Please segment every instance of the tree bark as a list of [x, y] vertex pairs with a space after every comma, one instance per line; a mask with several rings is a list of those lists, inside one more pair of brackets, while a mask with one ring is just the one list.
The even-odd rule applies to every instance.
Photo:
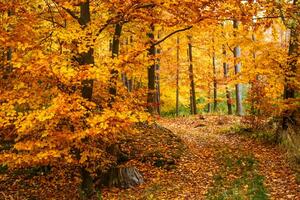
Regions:
[[[87, 27], [91, 20], [90, 17], [90, 9], [89, 0], [86, 1], [81, 3], [80, 6], [80, 15], [79, 22], [82, 27], [82, 29], [85, 29]], [[79, 65], [93, 65], [94, 63], [94, 50], [91, 46], [88, 51], [80, 54], [78, 59], [79, 63]], [[87, 99], [90, 100], [92, 99], [93, 89], [93, 80], [84, 80], [82, 83], [82, 96]]]
[[189, 63], [189, 71], [190, 89], [190, 107], [191, 115], [193, 115], [197, 114], [196, 102], [195, 91], [194, 76], [193, 69], [193, 65], [192, 48], [192, 36], [188, 36], [189, 43], [188, 44]]
[[[3, 79], [7, 79], [8, 77], [11, 73], [13, 69], [11, 59], [12, 61], [12, 47], [8, 47], [7, 49], [3, 48], [3, 62], [2, 67], [0, 63], [0, 69], [1, 71], [3, 67]], [[7, 15], [9, 19], [13, 14], [14, 11], [11, 7], [9, 10], [8, 8]], [[7, 29], [7, 32], [11, 32], [11, 25], [9, 25]]]
[[147, 108], [148, 112], [152, 114], [156, 114], [157, 112], [156, 106], [155, 89], [155, 82], [156, 78], [155, 69], [155, 55], [156, 53], [154, 41], [154, 26], [155, 25], [151, 24], [150, 29], [151, 29], [149, 33], [147, 34], [149, 39], [150, 45], [149, 49], [148, 50], [148, 56], [149, 56], [151, 60], [151, 64], [148, 68], [148, 85], [147, 104]]
[[[252, 97], [254, 96], [252, 95], [257, 96], [259, 95], [257, 89], [260, 83], [259, 80], [259, 75], [256, 73], [254, 78], [250, 81], [251, 88], [250, 91], [252, 96], [251, 101], [251, 114], [254, 115], [260, 115], [260, 110], [256, 108], [256, 104], [258, 104], [258, 100], [254, 100], [256, 99]], [[254, 48], [252, 51], [252, 58], [254, 65], [253, 64], [255, 71], [257, 70], [256, 57], [256, 52]], [[253, 29], [252, 38], [252, 42], [256, 42], [256, 37]], [[254, 22], [253, 23], [254, 25]], [[254, 27], [253, 28], [254, 30]]]
[[[132, 77], [130, 78], [129, 79], [127, 75], [124, 71], [121, 75], [123, 84], [127, 89], [128, 92], [132, 92], [133, 90], [133, 79]], [[130, 45], [133, 41], [132, 40], [132, 36], [128, 37], [127, 37], [125, 41], [125, 52], [123, 53], [128, 53], [128, 49], [129, 43]]]
[[[243, 114], [242, 96], [242, 85], [239, 83], [235, 85], [236, 91], [236, 113], [238, 116], [242, 116]], [[236, 45], [234, 49], [234, 56], [235, 62], [234, 60], [235, 68], [235, 74], [238, 75], [241, 71], [241, 64], [239, 60], [241, 56], [241, 50], [239, 45]], [[237, 20], [234, 20], [233, 22], [233, 26], [236, 32], [237, 30], [238, 32], [238, 26], [239, 24]], [[237, 37], [237, 33], [234, 33], [235, 37]]]
[[[299, 43], [299, 24], [300, 23], [295, 20], [294, 21], [295, 25], [294, 26], [290, 28], [290, 34], [289, 49], [288, 53], [289, 57], [288, 62], [289, 69], [286, 73], [285, 76], [286, 76], [285, 80], [284, 93], [284, 98], [285, 100], [294, 99], [295, 97], [295, 93], [296, 93], [294, 85], [292, 81], [294, 79], [297, 72], [298, 63], [297, 63], [299, 56], [300, 52]], [[289, 124], [295, 124], [295, 122], [294, 111], [292, 111], [286, 110], [284, 113], [282, 125], [283, 130], [287, 130], [289, 126]], [[297, 0], [294, 0], [293, 3], [294, 6], [297, 6]]]
[[[122, 30], [122, 25], [121, 23], [117, 23], [115, 26], [115, 30], [114, 35], [112, 41], [112, 49], [111, 47], [112, 53], [112, 59], [118, 57], [120, 48], [120, 38]], [[115, 101], [115, 97], [117, 94], [117, 86], [118, 74], [118, 70], [114, 69], [113, 68], [110, 72], [111, 75], [110, 80], [110, 85], [109, 92], [111, 96], [110, 97], [109, 106], [111, 107], [114, 101]]]
[[[84, 168], [86, 167], [81, 167], [80, 171], [82, 180], [81, 187], [81, 189], [86, 197], [89, 198], [93, 195], [94, 191], [93, 184], [93, 180], [91, 174]], [[81, 3], [80, 6], [80, 15], [79, 22], [83, 29], [87, 27], [91, 20], [90, 15], [90, 9], [89, 0], [85, 0], [87, 1]], [[94, 54], [94, 50], [91, 46], [87, 53], [86, 52], [79, 54], [79, 59], [78, 57], [79, 65], [93, 65], [94, 63], [94, 57], [93, 52]], [[84, 80], [82, 83], [83, 87], [82, 88], [82, 97], [86, 99], [91, 100], [92, 99], [93, 91], [93, 80]]]
[[[214, 95], [213, 93], [214, 103], [214, 112], [218, 111], [217, 110], [218, 103], [217, 100], [217, 78], [216, 63], [216, 54], [214, 45], [213, 43], [213, 52], [212, 57], [213, 73], [213, 91]], [[214, 44], [214, 39], [214, 37], [212, 41], [213, 41]]]
[[111, 187], [127, 188], [131, 188], [141, 184], [144, 183], [143, 177], [135, 167], [117, 167], [109, 170], [108, 175], [108, 186]]
[[176, 77], [176, 115], [178, 118], [179, 114], [179, 76], [180, 60], [180, 40], [178, 35], [177, 40], [177, 62]]
[[[156, 59], [155, 75], [156, 77], [156, 90], [155, 94], [156, 98], [156, 104], [157, 114], [160, 115], [160, 94], [161, 96], [160, 91], [160, 58], [158, 57]], [[160, 55], [161, 51], [160, 47], [156, 48], [156, 56], [158, 56]], [[158, 39], [160, 39], [160, 35], [158, 33]]]
[[[232, 104], [231, 93], [228, 87], [227, 82], [226, 84], [226, 90], [227, 106], [228, 114], [231, 115], [233, 114], [232, 108]], [[223, 67], [224, 77], [226, 81], [228, 80], [229, 74], [229, 67], [226, 61], [223, 62]], [[226, 45], [223, 45], [223, 55], [225, 60], [227, 56], [227, 52], [225, 46]]]
[[207, 113], [211, 113], [212, 109], [211, 110], [212, 107], [210, 102], [211, 100], [211, 84], [209, 81], [208, 86], [208, 101], [209, 101], [207, 105]]

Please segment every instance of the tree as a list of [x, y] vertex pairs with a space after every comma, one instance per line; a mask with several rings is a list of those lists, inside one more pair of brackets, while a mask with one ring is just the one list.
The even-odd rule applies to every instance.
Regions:
[[[285, 84], [284, 89], [284, 99], [286, 100], [290, 100], [295, 99], [296, 90], [293, 82], [295, 78], [295, 76], [298, 70], [298, 64], [299, 66], [298, 60], [300, 51], [299, 44], [300, 40], [299, 39], [299, 30], [300, 28], [299, 23], [299, 19], [295, 19], [290, 27], [290, 37], [288, 53], [289, 58], [288, 59], [288, 69], [286, 72]], [[288, 124], [291, 123], [291, 124], [295, 124], [295, 120], [294, 113], [295, 111], [290, 112], [286, 111], [285, 115], [283, 118], [283, 122], [282, 124], [283, 130], [287, 130], [289, 126]], [[298, 0], [293, 0], [293, 4], [296, 8], [300, 5], [297, 4]]]
[[[120, 102], [115, 99], [113, 108], [106, 104], [110, 100], [109, 87], [110, 71], [106, 60], [99, 60], [99, 50], [95, 47], [99, 44], [98, 37], [113, 25], [118, 24], [119, 18], [123, 13], [113, 12], [112, 5], [108, 1], [100, 7], [96, 7], [98, 1], [67, 2], [58, 0], [50, 2], [38, 1], [12, 3], [0, 7], [6, 11], [12, 8], [17, 9], [10, 23], [11, 31], [4, 37], [1, 32], [1, 42], [14, 46], [14, 53], [11, 59], [12, 63], [12, 73], [5, 80], [1, 80], [0, 130], [12, 129], [14, 134], [10, 138], [12, 144], [7, 151], [1, 151], [0, 159], [1, 163], [7, 165], [12, 169], [40, 166], [59, 166], [67, 168], [71, 166], [80, 169], [82, 181], [81, 187], [86, 196], [91, 196], [93, 192], [93, 180], [97, 171], [104, 169], [113, 163], [114, 159], [106, 150], [111, 144], [115, 143], [121, 132], [127, 132], [132, 124], [147, 119], [147, 114], [142, 114], [139, 118], [137, 113], [143, 113], [140, 105], [132, 103], [132, 98], [127, 98], [120, 108]], [[114, 41], [113, 55], [118, 51], [116, 41]], [[108, 19], [97, 16], [103, 14], [108, 14]], [[5, 28], [8, 24], [1, 24], [1, 28]], [[101, 98], [96, 99], [100, 92]], [[118, 120], [118, 126], [113, 125]], [[4, 72], [1, 68], [1, 77]], [[25, 32], [20, 32], [21, 28]], [[110, 9], [109, 13], [106, 9]]]
[[[227, 113], [230, 115], [234, 114], [233, 113], [232, 108], [232, 104], [231, 93], [228, 87], [227, 80], [228, 82], [229, 74], [229, 66], [227, 62], [227, 52], [225, 44], [222, 44], [222, 48], [223, 58], [224, 59], [223, 64], [223, 72], [226, 83], [226, 89], [225, 87], [226, 92], [227, 106]], [[224, 29], [224, 23], [222, 23], [222, 35], [225, 40], [226, 38], [226, 37]]]
[[176, 84], [176, 115], [178, 118], [179, 114], [179, 77], [180, 61], [180, 39], [178, 35], [177, 37], [176, 56]]
[[151, 63], [149, 67], [148, 68], [148, 87], [147, 106], [148, 112], [153, 113], [157, 113], [157, 110], [155, 94], [155, 83], [156, 79], [155, 66], [155, 58], [156, 52], [154, 38], [154, 24], [151, 24], [150, 27], [150, 32], [147, 34], [149, 38], [149, 44], [148, 55], [150, 58], [151, 59]]
[[[120, 39], [122, 30], [122, 22], [120, 22], [115, 25], [115, 30], [112, 41], [112, 59], [116, 58], [119, 54], [120, 43]], [[116, 69], [112, 69], [110, 73], [111, 73], [110, 83], [111, 85], [109, 89], [109, 93], [111, 94], [110, 106], [113, 106], [111, 105], [114, 101], [114, 99], [117, 94], [117, 81], [119, 73], [118, 72]]]
[[213, 46], [212, 58], [213, 74], [213, 87], [214, 95], [213, 93], [214, 102], [214, 106], [213, 108], [215, 113], [217, 110], [218, 103], [217, 100], [218, 95], [217, 90], [217, 77], [216, 60], [216, 56], [215, 43], [214, 45], [215, 41], [214, 35], [212, 40]]
[[189, 71], [190, 89], [190, 110], [192, 115], [198, 114], [197, 113], [196, 103], [195, 86], [194, 79], [193, 66], [193, 62], [192, 45], [192, 36], [190, 35], [188, 35], [188, 41], [189, 39], [188, 46], [189, 64]]
[[[235, 87], [236, 87], [236, 114], [240, 116], [243, 115], [242, 95], [242, 86], [239, 82]], [[234, 47], [234, 52], [235, 64], [234, 69], [235, 67], [235, 74], [237, 74], [238, 75], [241, 71], [241, 64], [239, 60], [241, 55], [241, 50], [239, 45], [238, 45]], [[237, 20], [233, 20], [233, 26], [235, 30], [235, 36], [237, 36], [238, 27], [239, 23]]]

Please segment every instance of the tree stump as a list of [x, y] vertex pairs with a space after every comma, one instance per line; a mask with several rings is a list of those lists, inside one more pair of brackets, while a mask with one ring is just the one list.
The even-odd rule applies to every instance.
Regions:
[[111, 169], [110, 169], [108, 173], [108, 186], [110, 187], [129, 188], [134, 187], [140, 184], [144, 183], [143, 177], [135, 167], [116, 167]]

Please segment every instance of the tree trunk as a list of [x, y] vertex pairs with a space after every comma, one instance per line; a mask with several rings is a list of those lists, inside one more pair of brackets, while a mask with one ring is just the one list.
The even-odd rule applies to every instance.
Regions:
[[209, 81], [208, 86], [208, 99], [209, 103], [207, 105], [207, 113], [211, 113], [211, 109], [212, 111], [211, 106], [211, 102], [210, 104], [211, 98], [211, 84]]
[[[242, 96], [242, 85], [239, 83], [235, 85], [236, 91], [236, 113], [238, 116], [242, 116], [243, 114]], [[235, 62], [234, 60], [235, 68], [235, 74], [238, 75], [241, 71], [241, 64], [239, 60], [241, 56], [241, 50], [239, 45], [237, 45], [234, 49], [234, 56]], [[233, 21], [233, 26], [236, 32], [238, 31], [238, 21], [236, 20]], [[234, 33], [235, 37], [237, 37], [237, 33]]]
[[[95, 184], [100, 186], [102, 185], [110, 187], [129, 188], [130, 188], [143, 183], [144, 182], [142, 176], [139, 172], [135, 167], [121, 167], [115, 166], [111, 168], [106, 172], [99, 172], [98, 177], [98, 179]], [[129, 156], [121, 151], [120, 146], [119, 144], [112, 144], [112, 145], [108, 147], [106, 151], [117, 158], [117, 165], [123, 164], [129, 160]]]
[[[86, 1], [81, 3], [80, 6], [80, 15], [79, 22], [83, 29], [84, 29], [87, 27], [91, 20], [90, 17], [90, 11], [89, 0]], [[80, 54], [78, 59], [79, 61], [79, 65], [93, 65], [94, 63], [94, 59], [93, 52], [94, 54], [94, 49], [90, 47], [89, 51]], [[93, 89], [93, 80], [84, 80], [82, 83], [82, 96], [87, 99], [90, 100], [92, 99]]]
[[149, 49], [148, 50], [148, 55], [150, 58], [152, 63], [148, 68], [148, 85], [147, 104], [147, 108], [148, 112], [152, 114], [156, 114], [157, 108], [156, 110], [155, 86], [155, 82], [156, 78], [155, 69], [155, 54], [156, 52], [154, 42], [154, 26], [155, 25], [151, 24], [151, 29], [149, 33], [147, 34], [149, 39], [150, 45]]
[[179, 76], [180, 60], [180, 48], [179, 44], [180, 46], [180, 40], [178, 35], [177, 40], [177, 62], [176, 77], [176, 115], [178, 118], [179, 114]]
[[[213, 91], [214, 95], [213, 93], [214, 103], [214, 113], [215, 111], [216, 113], [218, 104], [217, 99], [217, 78], [216, 63], [216, 57], [215, 48], [213, 45], [212, 65], [213, 63]], [[214, 40], [213, 38], [213, 42], [214, 44]]]
[[[255, 76], [250, 82], [251, 87], [250, 92], [252, 96], [251, 99], [251, 108], [250, 110], [252, 115], [260, 115], [260, 110], [256, 108], [256, 104], [258, 104], [257, 100], [255, 100], [254, 96], [258, 96], [259, 95], [257, 90], [260, 84], [259, 79], [259, 75], [256, 72]], [[252, 58], [254, 65], [255, 73], [257, 69], [256, 58], [256, 52], [254, 48], [252, 51]], [[253, 29], [252, 38], [252, 42], [256, 42], [256, 37]]]
[[[228, 114], [231, 115], [233, 114], [232, 108], [232, 104], [231, 93], [228, 87], [227, 82], [226, 84], [226, 92], [227, 104]], [[226, 61], [224, 61], [223, 64], [224, 77], [226, 81], [228, 80], [229, 74], [229, 67]], [[225, 60], [227, 56], [227, 54], [226, 49], [224, 44], [223, 46], [223, 55]]]
[[[112, 59], [116, 58], [119, 54], [120, 44], [120, 39], [122, 28], [122, 24], [119, 23], [115, 25], [115, 30], [112, 42]], [[111, 74], [110, 81], [110, 85], [109, 92], [111, 96], [110, 99], [109, 104], [110, 108], [115, 100], [115, 97], [117, 93], [117, 84], [118, 74], [118, 70], [114, 69], [112, 69], [110, 73]]]
[[108, 186], [110, 187], [127, 188], [131, 188], [141, 184], [144, 183], [143, 177], [135, 167], [117, 167], [109, 170], [108, 175]]
[[[89, 198], [93, 195], [94, 191], [93, 184], [93, 180], [90, 174], [85, 168], [86, 167], [81, 167], [80, 171], [82, 180], [81, 187], [81, 189], [86, 197]], [[79, 22], [83, 29], [87, 27], [91, 20], [90, 17], [90, 11], [89, 0], [86, 1], [81, 3], [80, 6], [80, 17]], [[90, 47], [89, 51], [79, 54], [79, 65], [93, 65], [94, 63], [94, 58], [93, 54], [94, 52], [93, 48]], [[83, 87], [82, 88], [82, 97], [86, 98], [86, 99], [90, 100], [92, 99], [93, 91], [93, 80], [84, 80], [82, 83]]]
[[[121, 75], [123, 84], [127, 89], [128, 92], [132, 92], [133, 81], [131, 77], [130, 80], [125, 72], [124, 71]], [[130, 37], [127, 37], [125, 41], [125, 50], [124, 52], [125, 54], [128, 53], [128, 47], [131, 41]]]
[[[13, 69], [11, 59], [12, 61], [12, 47], [8, 47], [6, 50], [4, 47], [3, 52], [3, 66], [0, 65], [0, 69], [3, 68], [3, 79], [7, 79], [8, 77], [11, 73]], [[13, 14], [14, 10], [11, 8], [7, 11], [7, 15], [9, 19]], [[7, 32], [11, 32], [11, 25], [9, 25], [7, 29]]]
[[[294, 79], [297, 72], [297, 68], [299, 64], [297, 63], [299, 56], [300, 52], [299, 45], [299, 22], [294, 22], [295, 26], [290, 28], [290, 34], [289, 49], [288, 53], [289, 57], [288, 62], [289, 69], [286, 73], [284, 92], [284, 98], [285, 100], [294, 99], [295, 97], [295, 90], [293, 80]], [[282, 125], [283, 130], [287, 130], [289, 126], [289, 124], [295, 124], [295, 122], [294, 111], [292, 111], [286, 110], [284, 113]], [[293, 0], [293, 5], [296, 6], [297, 4], [297, 0]]]
[[193, 71], [193, 67], [192, 50], [192, 36], [188, 36], [189, 43], [188, 43], [189, 67], [189, 71], [190, 89], [190, 105], [191, 115], [193, 115], [197, 114], [196, 102], [195, 91], [194, 76]]
[[[156, 65], [155, 69], [156, 73], [155, 72], [156, 76], [156, 90], [155, 94], [156, 98], [156, 104], [157, 114], [160, 115], [160, 58], [158, 58], [160, 57], [156, 58]], [[158, 48], [156, 48], [156, 55], [159, 56], [161, 52], [161, 50], [158, 46]], [[159, 40], [160, 36], [158, 33], [158, 38]]]

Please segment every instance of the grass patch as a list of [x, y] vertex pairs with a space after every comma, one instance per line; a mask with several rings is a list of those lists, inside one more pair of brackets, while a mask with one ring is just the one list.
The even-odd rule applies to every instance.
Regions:
[[236, 134], [250, 138], [254, 140], [269, 144], [277, 144], [277, 140], [275, 131], [270, 129], [267, 129], [255, 130], [243, 125], [237, 124], [233, 126], [232, 126], [221, 131], [221, 133], [226, 134]]
[[218, 157], [221, 167], [218, 173], [213, 176], [214, 181], [213, 184], [206, 195], [207, 200], [241, 200], [245, 199], [258, 200], [267, 200], [268, 198], [266, 189], [263, 182], [265, 178], [259, 174], [257, 168], [257, 162], [252, 155], [234, 155], [229, 152], [225, 151], [221, 151]]
[[[161, 112], [161, 116], [163, 117], [170, 118], [176, 117], [176, 108], [166, 109], [168, 108], [163, 108]], [[190, 109], [189, 107], [182, 104], [180, 104], [179, 107], [179, 111], [178, 115], [181, 116], [189, 116], [190, 114]]]
[[144, 198], [141, 198], [147, 200], [158, 199], [154, 197], [156, 196], [156, 195], [164, 191], [164, 187], [160, 184], [159, 183], [155, 183], [148, 188], [143, 191], [142, 197]]
[[4, 174], [7, 173], [8, 170], [8, 166], [6, 165], [0, 165], [0, 174]]

